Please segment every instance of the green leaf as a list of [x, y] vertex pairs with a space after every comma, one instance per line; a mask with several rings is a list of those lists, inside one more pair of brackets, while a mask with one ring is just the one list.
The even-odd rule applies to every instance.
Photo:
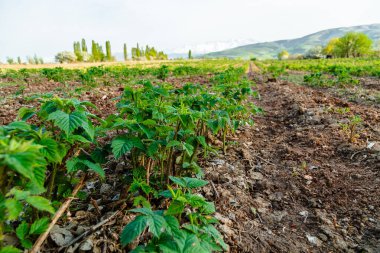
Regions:
[[64, 158], [60, 156], [60, 153], [58, 149], [59, 148], [58, 144], [54, 139], [50, 138], [44, 138], [40, 140], [38, 144], [39, 144], [44, 147], [40, 149], [40, 152], [46, 157], [49, 162], [60, 163], [61, 163], [62, 159]]
[[32, 224], [30, 230], [29, 234], [37, 234], [35, 235], [41, 234], [45, 232], [49, 225], [49, 218], [45, 217], [40, 219], [39, 219]]
[[186, 187], [190, 188], [191, 189], [202, 187], [208, 184], [208, 181], [203, 180], [195, 178], [184, 177], [183, 179], [186, 183]]
[[85, 170], [85, 168], [89, 169], [93, 171], [98, 174], [101, 178], [104, 178], [105, 177], [105, 173], [104, 171], [99, 164], [94, 163], [88, 160], [78, 158], [77, 156], [66, 161], [66, 165], [68, 173], [77, 172], [75, 171], [81, 170]]
[[223, 249], [227, 251], [229, 247], [228, 246], [225, 242], [224, 243], [223, 237], [217, 229], [212, 225], [206, 225], [208, 226], [204, 227], [205, 232], [213, 237], [216, 243], [222, 247]]
[[21, 240], [21, 243], [22, 247], [26, 248], [27, 249], [31, 249], [33, 245], [33, 243], [28, 239], [24, 239], [26, 240]]
[[148, 126], [152, 126], [157, 124], [156, 121], [155, 121], [151, 119], [148, 119], [144, 121], [143, 120], [142, 124]]
[[159, 237], [162, 232], [163, 232], [166, 226], [166, 221], [163, 216], [155, 214], [149, 217], [148, 221], [149, 230], [155, 237]]
[[8, 219], [12, 221], [17, 219], [19, 215], [23, 209], [23, 207], [21, 203], [17, 200], [13, 198], [9, 199], [6, 199], [5, 204], [6, 207], [8, 211]]
[[181, 178], [176, 177], [172, 176], [169, 176], [170, 180], [174, 182], [176, 184], [182, 187], [186, 187], [186, 182]]
[[22, 121], [26, 121], [27, 120], [33, 116], [35, 115], [35, 111], [34, 110], [30, 108], [23, 107], [18, 110], [18, 118], [22, 120]]
[[21, 250], [16, 248], [12, 246], [7, 246], [3, 248], [0, 251], [0, 253], [22, 253], [22, 251]]
[[85, 114], [81, 112], [77, 111], [75, 111], [69, 114], [59, 110], [54, 112], [49, 115], [47, 120], [51, 120], [53, 121], [55, 126], [56, 126], [65, 132], [67, 135], [71, 134], [74, 130], [83, 125], [87, 124], [87, 118]]
[[54, 209], [51, 205], [50, 201], [40, 196], [29, 196], [24, 200], [37, 209], [42, 211], [46, 211], [52, 214], [54, 214], [55, 210]]
[[129, 210], [129, 212], [140, 213], [145, 215], [150, 216], [154, 215], [154, 213], [151, 209], [147, 208], [137, 208]]
[[166, 221], [167, 226], [166, 229], [171, 235], [177, 235], [180, 231], [180, 226], [178, 220], [174, 216], [166, 215], [165, 214], [164, 218]]
[[140, 139], [136, 137], [131, 137], [124, 135], [120, 136], [119, 136], [112, 140], [111, 147], [112, 147], [112, 151], [116, 159], [120, 158], [123, 155], [134, 148], [144, 149], [144, 146]]
[[148, 156], [153, 158], [157, 153], [159, 149], [159, 144], [156, 140], [155, 142], [152, 142], [147, 149], [147, 154]]
[[202, 207], [200, 210], [202, 213], [207, 214], [211, 214], [216, 212], [215, 205], [213, 202], [206, 202]]
[[184, 211], [185, 205], [184, 203], [176, 200], [174, 200], [170, 205], [167, 211], [166, 210], [166, 215], [176, 215], [180, 214]]
[[205, 201], [204, 197], [198, 195], [192, 194], [188, 194], [186, 197], [190, 205], [195, 208], [201, 207], [206, 204], [206, 199]]
[[186, 143], [184, 143], [183, 148], [190, 157], [192, 155], [194, 151], [194, 147], [190, 144]]
[[123, 247], [124, 247], [131, 242], [137, 238], [145, 229], [147, 225], [148, 220], [148, 216], [141, 215], [139, 216], [138, 216], [124, 228], [121, 234], [121, 243]]
[[180, 146], [181, 144], [181, 142], [175, 140], [171, 140], [166, 146], [167, 148], [176, 146]]
[[22, 241], [25, 240], [27, 235], [28, 235], [29, 231], [29, 224], [27, 222], [23, 221], [17, 228], [16, 230], [16, 234], [18, 238]]

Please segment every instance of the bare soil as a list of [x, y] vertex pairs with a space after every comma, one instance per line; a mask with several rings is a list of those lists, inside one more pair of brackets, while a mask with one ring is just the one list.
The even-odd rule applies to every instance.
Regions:
[[[332, 89], [317, 89], [301, 86], [285, 81], [258, 83], [257, 88], [261, 99], [253, 101], [264, 109], [264, 114], [255, 116], [255, 126], [242, 128], [233, 136], [229, 136], [230, 146], [226, 156], [212, 157], [202, 163], [209, 184], [201, 191], [210, 200], [215, 201], [217, 212], [216, 216], [221, 221], [218, 226], [230, 248], [231, 252], [380, 252], [380, 109], [378, 104], [351, 100], [348, 94], [338, 94]], [[92, 201], [75, 200], [66, 216], [56, 225], [55, 234], [72, 239], [121, 208], [123, 196], [117, 196], [122, 186], [123, 163], [111, 162], [105, 166], [107, 177], [104, 182], [90, 180], [84, 189]], [[79, 243], [69, 248], [65, 252], [78, 252], [90, 247], [91, 252], [122, 252], [118, 241], [120, 231], [134, 216], [125, 213], [112, 220]], [[79, 98], [91, 101], [99, 107], [99, 114], [103, 116], [115, 111], [115, 102], [112, 98], [119, 96], [122, 91], [121, 87], [108, 86], [95, 88], [81, 94]], [[18, 107], [37, 105], [26, 101], [21, 96], [11, 97], [17, 89], [18, 84], [1, 88], [1, 95], [5, 97], [0, 108], [0, 125], [14, 121]], [[340, 125], [348, 122], [351, 115], [360, 115], [364, 122], [357, 129], [357, 137], [352, 144]], [[52, 92], [61, 96], [64, 92], [58, 84], [45, 81], [26, 88], [25, 94]], [[189, 81], [203, 83], [208, 82], [205, 77], [168, 80], [175, 85]], [[58, 252], [57, 242], [51, 236], [44, 248], [44, 252]], [[379, 82], [376, 80], [366, 88], [379, 90]], [[349, 107], [351, 111], [347, 114], [339, 113], [338, 108]], [[261, 81], [266, 78], [254, 78]]]

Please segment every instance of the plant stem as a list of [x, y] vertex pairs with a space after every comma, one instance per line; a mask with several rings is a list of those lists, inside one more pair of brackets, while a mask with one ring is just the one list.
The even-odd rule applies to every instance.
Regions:
[[[169, 183], [169, 177], [171, 174], [171, 172], [174, 172], [175, 161], [173, 155], [173, 147], [171, 147], [170, 150], [168, 158], [167, 168], [166, 175], [165, 175], [167, 183]], [[177, 140], [178, 133], [180, 128], [181, 124], [180, 120], [178, 119], [176, 128], [175, 133], [173, 139], [173, 140]], [[171, 169], [172, 167], [172, 171]]]
[[53, 169], [52, 173], [50, 177], [47, 191], [47, 195], [46, 195], [50, 200], [51, 198], [54, 186], [55, 180], [57, 173], [58, 168], [57, 164], [53, 164]]
[[223, 131], [223, 153], [225, 156], [226, 152], [226, 136], [228, 128], [226, 127]]

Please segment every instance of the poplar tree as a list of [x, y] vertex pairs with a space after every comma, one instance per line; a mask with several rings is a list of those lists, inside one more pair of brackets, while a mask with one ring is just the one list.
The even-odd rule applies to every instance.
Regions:
[[124, 53], [124, 61], [127, 61], [128, 58], [127, 47], [126, 43], [124, 43], [124, 49], [123, 47]]
[[81, 43], [82, 52], [87, 52], [88, 51], [85, 39], [83, 37]]
[[139, 47], [139, 43], [137, 43], [136, 52], [136, 56], [137, 58], [141, 57], [141, 52]]
[[190, 49], [188, 52], [188, 59], [192, 59], [192, 51]]
[[110, 42], [111, 41], [106, 41], [106, 57], [107, 61], [112, 61], [111, 47]]

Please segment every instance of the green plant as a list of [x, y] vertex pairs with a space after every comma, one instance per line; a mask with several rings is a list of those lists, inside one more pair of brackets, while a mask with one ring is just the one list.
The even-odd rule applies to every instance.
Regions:
[[349, 118], [349, 122], [347, 123], [341, 123], [342, 130], [348, 135], [348, 138], [349, 142], [353, 143], [359, 136], [358, 129], [362, 123], [362, 120], [360, 116], [358, 115], [356, 115]]

